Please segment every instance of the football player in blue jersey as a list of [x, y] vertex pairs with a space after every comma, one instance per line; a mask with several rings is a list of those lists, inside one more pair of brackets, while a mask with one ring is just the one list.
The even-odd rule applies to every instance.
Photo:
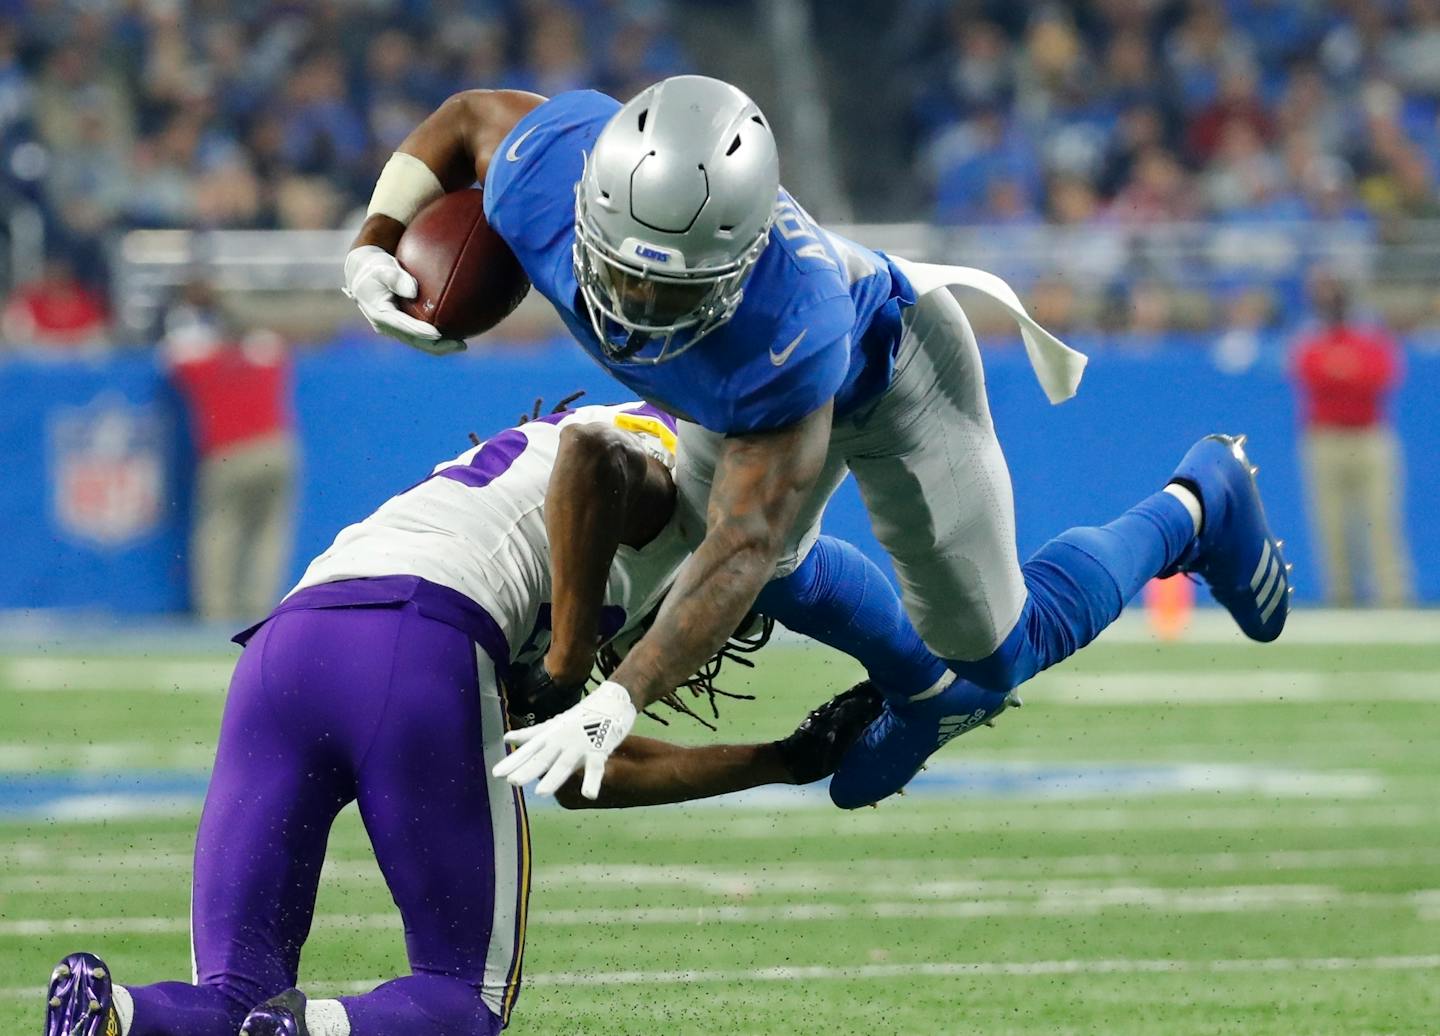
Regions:
[[[486, 216], [586, 353], [632, 391], [680, 420], [680, 502], [695, 548], [652, 629], [608, 681], [568, 712], [511, 738], [522, 745], [496, 769], [516, 784], [538, 779], [543, 794], [583, 765], [585, 794], [597, 793], [607, 757], [644, 707], [710, 655], [756, 601], [786, 625], [855, 654], [887, 697], [887, 709], [850, 752], [830, 785], [833, 799], [846, 807], [872, 802], [901, 788], [938, 745], [1002, 712], [1016, 686], [1094, 639], [1150, 577], [1184, 571], [1204, 580], [1248, 636], [1265, 642], [1279, 635], [1289, 610], [1287, 569], [1269, 529], [1241, 438], [1208, 436], [1191, 448], [1164, 487], [1106, 526], [1064, 532], [1022, 566], [1016, 552], [1011, 481], [990, 417], [978, 347], [965, 313], [944, 285], [964, 285], [987, 293], [1015, 316], [1041, 385], [1054, 403], [1074, 394], [1085, 359], [1038, 327], [1006, 284], [984, 271], [907, 263], [819, 227], [779, 184], [777, 148], [767, 119], [741, 90], [711, 78], [682, 75], [653, 85], [625, 104], [591, 90], [544, 98], [514, 91], [469, 91], [451, 98], [411, 133], [383, 170], [345, 269], [347, 291], [376, 329], [433, 353], [463, 348], [395, 307], [417, 287], [392, 254], [408, 220], [440, 193], [484, 184]], [[848, 544], [816, 541], [822, 509], [848, 470], [855, 475], [873, 525], [899, 576], [905, 609], [877, 569]]]

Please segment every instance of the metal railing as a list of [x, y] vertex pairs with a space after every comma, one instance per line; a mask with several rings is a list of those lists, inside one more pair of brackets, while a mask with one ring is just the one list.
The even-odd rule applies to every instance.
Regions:
[[[1177, 292], [1222, 295], [1240, 288], [1266, 285], [1293, 291], [1314, 267], [1323, 267], [1400, 299], [1413, 294], [1413, 307], [1432, 307], [1440, 271], [1440, 222], [1399, 223], [1381, 227], [1343, 223], [1089, 225], [1081, 227], [1012, 225], [944, 227], [920, 223], [862, 224], [835, 227], [836, 231], [865, 244], [910, 258], [980, 267], [1006, 278], [1022, 293], [1043, 281], [1062, 281], [1079, 294], [1098, 294], [1139, 280]], [[165, 231], [128, 232], [115, 247], [115, 311], [123, 327], [134, 336], [149, 334], [173, 290], [196, 276], [208, 277], [225, 296], [263, 296], [267, 316], [318, 335], [356, 317], [352, 307], [339, 293], [343, 257], [352, 237], [352, 231]], [[510, 330], [539, 335], [559, 329], [533, 294]]]

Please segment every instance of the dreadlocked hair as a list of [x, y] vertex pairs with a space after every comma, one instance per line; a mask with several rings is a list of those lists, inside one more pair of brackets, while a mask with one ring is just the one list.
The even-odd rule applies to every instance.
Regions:
[[[718, 698], [752, 702], [756, 696], [727, 691], [714, 683], [726, 661], [752, 669], [755, 663], [747, 657], [763, 648], [773, 636], [774, 619], [753, 613], [745, 618], [737, 630], [715, 654], [703, 664], [695, 674], [672, 692], [658, 699], [656, 703], [693, 719], [713, 732], [717, 729], [710, 720], [694, 710], [680, 692], [688, 690], [691, 698], [707, 697], [713, 719], [719, 721]], [[601, 679], [608, 679], [620, 665], [621, 657], [613, 644], [605, 644], [597, 652], [595, 663]], [[667, 727], [670, 721], [647, 708], [643, 714]], [[647, 628], [654, 618], [653, 612], [642, 625]]]
[[[546, 413], [553, 415], [566, 412], [570, 409], [570, 405], [586, 395], [585, 390], [578, 390], [564, 397]], [[537, 397], [529, 413], [522, 412], [519, 416], [517, 424], [522, 425], [531, 421], [540, 419], [544, 405], [543, 397]], [[472, 431], [468, 433], [472, 445], [480, 445], [483, 441]]]

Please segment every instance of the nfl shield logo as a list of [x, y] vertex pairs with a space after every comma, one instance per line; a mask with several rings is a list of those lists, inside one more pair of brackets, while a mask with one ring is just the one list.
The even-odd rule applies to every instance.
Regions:
[[136, 405], [116, 396], [101, 396], [85, 406], [56, 409], [50, 419], [52, 507], [59, 530], [110, 548], [153, 532], [160, 522], [164, 489], [166, 422], [153, 406]]

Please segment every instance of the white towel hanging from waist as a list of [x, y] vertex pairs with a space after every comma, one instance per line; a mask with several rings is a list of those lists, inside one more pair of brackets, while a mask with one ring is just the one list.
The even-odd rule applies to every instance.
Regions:
[[943, 287], [964, 287], [980, 292], [1000, 304], [1018, 322], [1028, 358], [1045, 394], [1052, 404], [1062, 403], [1075, 395], [1088, 360], [1086, 356], [1066, 345], [1036, 322], [1028, 313], [1014, 290], [1001, 277], [975, 268], [914, 262], [891, 256], [920, 297]]

